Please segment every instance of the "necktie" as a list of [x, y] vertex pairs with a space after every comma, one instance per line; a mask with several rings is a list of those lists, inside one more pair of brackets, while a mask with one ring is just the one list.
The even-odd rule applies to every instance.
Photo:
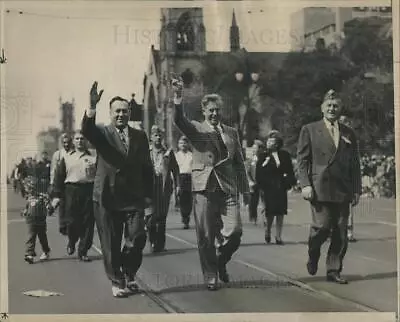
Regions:
[[124, 146], [126, 152], [128, 149], [128, 145], [125, 137], [125, 133], [124, 133], [123, 129], [119, 129], [119, 134], [122, 142]]
[[213, 127], [217, 135], [217, 137], [221, 151], [221, 159], [225, 159], [226, 158], [228, 154], [226, 146], [222, 138], [221, 132], [217, 126], [215, 126]]
[[330, 122], [330, 133], [334, 142], [335, 146], [337, 145], [336, 140], [336, 130], [333, 122]]

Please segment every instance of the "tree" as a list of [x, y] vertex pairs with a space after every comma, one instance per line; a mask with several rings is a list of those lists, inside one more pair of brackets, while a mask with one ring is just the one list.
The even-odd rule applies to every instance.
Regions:
[[343, 99], [354, 128], [360, 140], [360, 152], [377, 152], [394, 154], [394, 99], [393, 76], [393, 54], [392, 37], [390, 31], [391, 21], [377, 17], [372, 17], [365, 19], [356, 19], [349, 22], [345, 25], [345, 38], [341, 51], [341, 55], [351, 60], [353, 64], [358, 66], [359, 73], [346, 82], [343, 92]]
[[332, 55], [328, 50], [320, 49], [312, 52], [293, 52], [289, 54], [282, 67], [274, 84], [269, 85], [273, 87], [273, 91], [277, 98], [290, 102], [292, 106], [292, 112], [286, 118], [280, 130], [285, 137], [286, 148], [294, 154], [296, 150], [296, 144], [300, 130], [303, 125], [321, 118], [320, 106], [324, 95], [329, 89], [334, 89], [339, 92], [342, 88], [343, 84], [356, 73], [356, 68], [345, 59], [339, 55]]

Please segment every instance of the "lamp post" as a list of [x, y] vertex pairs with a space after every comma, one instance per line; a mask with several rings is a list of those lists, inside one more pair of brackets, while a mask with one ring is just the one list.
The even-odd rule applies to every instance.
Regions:
[[255, 137], [254, 132], [258, 132], [258, 127], [253, 117], [252, 118], [254, 107], [255, 101], [259, 95], [259, 88], [258, 84], [259, 77], [259, 73], [253, 70], [246, 64], [245, 72], [239, 71], [235, 72], [235, 79], [237, 83], [241, 85], [242, 89], [241, 101], [240, 101], [238, 109], [239, 119], [239, 128], [240, 138], [242, 141], [243, 147], [247, 147], [252, 145]]

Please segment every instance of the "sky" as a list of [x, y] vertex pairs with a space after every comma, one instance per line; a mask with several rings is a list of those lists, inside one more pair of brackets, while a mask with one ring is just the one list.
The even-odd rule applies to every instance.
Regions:
[[128, 98], [135, 92], [138, 103], [143, 100], [143, 77], [148, 65], [151, 44], [158, 48], [158, 34], [160, 27], [160, 7], [202, 6], [206, 31], [207, 51], [226, 51], [229, 47], [229, 28], [234, 8], [241, 33], [241, 45], [250, 51], [290, 51], [290, 14], [300, 9], [298, 5], [276, 7], [272, 1], [268, 6], [261, 2], [235, 2], [215, 1], [200, 2], [111, 1], [106, 2], [90, 1], [9, 1], [1, 2], [3, 45], [7, 58], [7, 63], [2, 65], [3, 81], [2, 85], [5, 90], [5, 109], [6, 123], [3, 129], [7, 136], [8, 167], [25, 155], [31, 155], [37, 152], [36, 134], [49, 126], [59, 126], [59, 97], [64, 101], [75, 100], [76, 122], [78, 126], [89, 99], [89, 91], [93, 81], [97, 80], [100, 88], [105, 90], [98, 108], [98, 122], [108, 122], [108, 102], [111, 97], [118, 95]]

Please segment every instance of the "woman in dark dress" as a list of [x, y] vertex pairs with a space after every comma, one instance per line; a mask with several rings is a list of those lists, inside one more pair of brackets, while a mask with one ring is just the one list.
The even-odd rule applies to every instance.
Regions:
[[276, 244], [283, 245], [282, 236], [283, 218], [287, 213], [288, 201], [287, 196], [287, 192], [296, 182], [291, 157], [287, 151], [281, 149], [283, 145], [283, 139], [278, 131], [274, 130], [268, 134], [266, 145], [266, 150], [260, 157], [256, 166], [256, 181], [261, 193], [265, 208], [266, 223], [265, 240], [268, 245], [271, 241], [271, 229], [274, 218], [276, 217]]

